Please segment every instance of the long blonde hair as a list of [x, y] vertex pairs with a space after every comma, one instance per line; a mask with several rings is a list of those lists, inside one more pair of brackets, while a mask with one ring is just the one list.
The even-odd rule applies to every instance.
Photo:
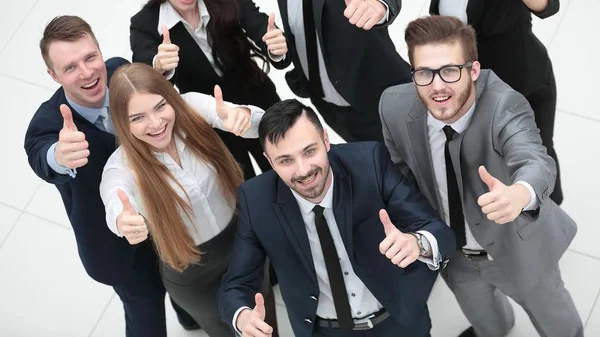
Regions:
[[201, 254], [187, 230], [180, 211], [184, 213], [191, 219], [193, 214], [190, 204], [175, 191], [170, 182], [174, 182], [186, 195], [185, 191], [165, 165], [156, 158], [151, 147], [131, 134], [128, 113], [129, 100], [136, 93], [146, 93], [160, 95], [173, 107], [176, 117], [173, 126], [173, 137], [179, 137], [192, 152], [201, 160], [207, 163], [213, 172], [218, 178], [221, 189], [232, 206], [235, 206], [237, 189], [243, 181], [242, 170], [223, 142], [212, 128], [198, 113], [194, 111], [165, 78], [150, 66], [139, 63], [133, 63], [119, 68], [113, 75], [110, 82], [110, 104], [111, 118], [117, 132], [118, 139], [128, 159], [128, 163], [134, 174], [147, 212], [145, 215], [152, 239], [161, 260], [170, 265], [174, 270], [182, 271], [191, 263], [199, 263]]

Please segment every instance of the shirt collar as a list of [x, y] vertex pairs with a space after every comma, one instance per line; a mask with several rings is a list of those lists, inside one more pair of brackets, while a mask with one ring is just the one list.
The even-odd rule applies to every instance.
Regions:
[[[294, 190], [290, 189], [292, 191], [293, 195], [297, 201], [300, 209], [302, 213], [306, 215], [313, 211], [313, 209], [317, 204], [311, 202], [305, 199], [296, 192]], [[322, 207], [331, 209], [333, 205], [333, 197], [334, 179], [332, 170], [330, 168], [330, 173], [332, 176], [331, 184], [322, 201], [318, 204]]]
[[429, 127], [437, 131], [441, 131], [446, 125], [450, 125], [454, 130], [456, 132], [460, 134], [464, 132], [468, 128], [469, 124], [474, 112], [474, 110], [477, 104], [477, 101], [474, 102], [468, 111], [460, 118], [452, 124], [447, 124], [442, 121], [436, 119], [428, 112], [427, 119], [427, 123]]
[[83, 106], [76, 103], [67, 96], [66, 92], [65, 94], [66, 99], [69, 104], [74, 110], [91, 123], [94, 124], [97, 120], [99, 116], [101, 111], [103, 107], [109, 108], [109, 91], [107, 86], [106, 92], [105, 99], [102, 107], [96, 108], [92, 108]]
[[[160, 5], [158, 25], [157, 29], [160, 36], [162, 36], [162, 25], [166, 25], [167, 29], [171, 29], [174, 26], [181, 21], [182, 22], [187, 23], [182, 17], [172, 6], [169, 1], [166, 1]], [[210, 15], [204, 1], [198, 0], [198, 4], [201, 21], [201, 27], [206, 27], [210, 19]]]
[[[182, 160], [185, 148], [185, 143], [180, 137], [175, 134], [173, 134], [174, 139], [176, 148], [179, 155], [180, 160]], [[154, 151], [154, 154], [156, 158], [164, 164], [167, 164], [165, 157], [170, 155], [167, 152], [163, 151]]]

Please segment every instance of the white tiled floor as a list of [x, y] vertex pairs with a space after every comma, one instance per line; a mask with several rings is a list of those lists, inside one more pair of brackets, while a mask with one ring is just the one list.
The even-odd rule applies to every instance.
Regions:
[[[38, 105], [50, 96], [57, 86], [46, 73], [37, 45], [44, 26], [55, 14], [79, 14], [92, 25], [106, 57], [119, 56], [130, 58], [128, 39], [129, 18], [140, 8], [143, 0], [78, 1], [74, 0], [4, 0], [0, 14], [0, 91], [3, 95], [5, 123], [0, 141], [4, 146], [2, 171], [0, 175], [0, 336], [15, 337], [51, 336], [72, 337], [108, 337], [123, 336], [124, 326], [121, 303], [110, 288], [94, 282], [85, 273], [78, 258], [75, 242], [59, 196], [54, 187], [40, 181], [29, 168], [21, 145], [27, 124]], [[596, 176], [600, 170], [600, 134], [594, 131], [600, 127], [600, 114], [594, 101], [600, 70], [596, 62], [600, 54], [596, 13], [600, 12], [600, 0], [563, 0], [560, 13], [546, 21], [534, 20], [534, 29], [549, 50], [554, 63], [558, 86], [558, 111], [556, 121], [555, 141], [562, 168], [565, 196], [564, 207], [578, 223], [580, 232], [561, 262], [564, 280], [586, 325], [586, 336], [600, 336], [600, 307], [597, 303], [600, 287], [600, 246], [596, 241], [600, 234], [597, 218], [593, 217], [593, 207], [600, 207], [600, 198], [594, 193], [600, 190], [600, 183]], [[468, 325], [453, 297], [443, 282], [437, 282], [430, 300], [434, 337], [454, 337]], [[400, 16], [391, 28], [391, 34], [401, 54], [406, 57], [406, 48], [403, 42], [403, 28], [409, 20], [427, 14], [428, 0], [405, 1]], [[517, 307], [517, 325], [510, 337], [537, 336], [524, 311]], [[167, 314], [170, 337], [207, 336], [201, 332], [185, 332], [177, 323], [171, 309]], [[293, 97], [283, 78], [284, 72], [273, 70], [271, 74], [283, 99]], [[282, 336], [292, 336], [283, 304], [279, 299], [279, 314]], [[278, 12], [275, 0], [256, 0], [264, 12]]]

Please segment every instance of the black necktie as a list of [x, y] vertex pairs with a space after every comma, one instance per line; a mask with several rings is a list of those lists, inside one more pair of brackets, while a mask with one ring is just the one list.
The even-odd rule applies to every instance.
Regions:
[[443, 129], [447, 139], [445, 145], [446, 179], [447, 177], [447, 188], [450, 225], [454, 232], [456, 237], [457, 248], [460, 249], [466, 244], [465, 223], [462, 207], [462, 203], [459, 190], [455, 172], [453, 166], [449, 148], [449, 144], [456, 132], [451, 126], [446, 125]]
[[318, 205], [313, 208], [315, 215], [315, 223], [323, 254], [327, 271], [338, 321], [341, 329], [350, 330], [354, 329], [354, 324], [345, 284], [337, 252], [327, 223], [323, 214], [324, 208]]
[[320, 76], [318, 58], [317, 39], [316, 26], [314, 18], [313, 5], [313, 0], [303, 0], [303, 10], [304, 28], [306, 47], [307, 62], [309, 77], [309, 82], [310, 92], [315, 96], [319, 98], [324, 97]]

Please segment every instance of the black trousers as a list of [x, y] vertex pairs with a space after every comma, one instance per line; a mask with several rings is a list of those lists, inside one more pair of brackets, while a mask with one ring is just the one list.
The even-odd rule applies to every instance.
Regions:
[[271, 167], [267, 159], [264, 157], [262, 148], [258, 139], [248, 139], [239, 137], [231, 133], [220, 130], [214, 129], [223, 141], [235, 159], [240, 165], [243, 171], [244, 179], [247, 180], [256, 176], [255, 172], [250, 159], [249, 152], [253, 156], [262, 172], [269, 171]]
[[540, 135], [542, 140], [542, 144], [547, 148], [548, 155], [552, 157], [556, 163], [557, 173], [553, 193], [549, 196], [554, 202], [560, 205], [563, 200], [563, 194], [562, 189], [559, 164], [554, 146], [553, 140], [556, 111], [557, 92], [554, 74], [551, 70], [547, 84], [526, 97], [534, 112], [536, 124], [540, 131]]
[[317, 109], [327, 124], [339, 135], [347, 142], [364, 141], [374, 141], [383, 142], [383, 137], [381, 121], [377, 110], [365, 112], [359, 111], [350, 106], [346, 107], [339, 106], [325, 101], [319, 98], [311, 97], [311, 101]]
[[[165, 289], [160, 275], [158, 258], [150, 242], [148, 241], [137, 245], [134, 265], [131, 276], [127, 283], [113, 287], [123, 304], [125, 314], [126, 330], [126, 337], [167, 337], [165, 310]], [[172, 303], [180, 322], [193, 322], [193, 319], [182, 309], [173, 302]]]

